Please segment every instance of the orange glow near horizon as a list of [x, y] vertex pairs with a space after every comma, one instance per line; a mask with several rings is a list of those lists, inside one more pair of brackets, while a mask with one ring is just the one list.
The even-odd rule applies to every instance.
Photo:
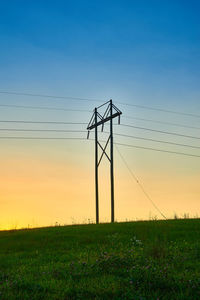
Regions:
[[[21, 147], [15, 149], [15, 157], [11, 155], [10, 151], [1, 158], [0, 189], [1, 208], [0, 217], [0, 230], [7, 229], [33, 227], [48, 226], [59, 224], [87, 223], [95, 221], [93, 150], [91, 144], [82, 147], [81, 154], [77, 145], [70, 146], [66, 151], [59, 151], [55, 148], [50, 151], [47, 150], [49, 146], [43, 146], [43, 151], [33, 150], [30, 146], [26, 146], [23, 153]], [[152, 169], [152, 157], [143, 152], [130, 166], [136, 174], [153, 201], [168, 218], [173, 217], [175, 213], [181, 217], [188, 212], [192, 218], [198, 214], [200, 189], [198, 183], [199, 176], [193, 165], [189, 170], [188, 166], [196, 163], [191, 161], [175, 169], [174, 164], [177, 158], [168, 156], [164, 160], [157, 156], [157, 163], [153, 160], [156, 167]], [[119, 159], [116, 152], [115, 161], [115, 213], [117, 221], [147, 219], [156, 217], [162, 218], [143, 193], [128, 171]], [[109, 168], [105, 159], [99, 171], [100, 183], [100, 222], [110, 222], [110, 207]], [[149, 166], [147, 163], [149, 158]]]

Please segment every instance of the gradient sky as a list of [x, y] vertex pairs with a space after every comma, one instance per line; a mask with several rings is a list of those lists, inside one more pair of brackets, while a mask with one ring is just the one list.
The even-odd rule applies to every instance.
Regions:
[[[135, 104], [200, 115], [200, 24], [199, 17], [200, 5], [199, 1], [174, 0], [170, 1], [143, 0], [137, 1], [18, 1], [0, 1], [0, 91], [55, 95], [107, 100], [112, 99], [123, 112], [122, 123], [200, 137], [200, 130], [131, 119], [126, 117], [133, 117], [181, 124], [200, 128], [200, 118], [142, 109], [125, 105], [123, 103]], [[0, 229], [53, 225], [57, 222], [63, 224], [93, 221], [95, 216], [94, 187], [94, 146], [92, 141], [24, 140], [0, 139]], [[181, 216], [186, 212], [193, 216], [199, 214], [200, 204], [200, 189], [199, 180], [200, 158], [182, 156], [119, 146], [120, 151], [134, 173], [140, 180], [148, 194], [163, 213], [168, 217], [173, 217], [175, 212]], [[145, 196], [115, 150], [115, 172], [116, 220], [146, 219], [156, 216], [162, 218]], [[70, 112], [58, 110], [47, 110], [11, 108], [0, 106], [0, 120], [16, 120], [88, 122], [91, 116], [91, 112]], [[20, 96], [0, 93], [0, 104], [36, 106], [91, 110], [100, 103], [96, 101], [90, 102], [51, 98]], [[100, 171], [100, 221], [110, 221], [109, 166], [104, 158]], [[200, 147], [199, 140], [161, 134], [117, 126], [114, 132], [191, 145]], [[199, 150], [114, 136], [116, 142], [200, 155]], [[12, 132], [0, 131], [0, 137], [16, 136], [65, 137], [86, 137], [85, 133], [62, 133]], [[85, 125], [72, 126], [0, 123], [0, 128], [53, 129], [72, 129], [85, 130]]]

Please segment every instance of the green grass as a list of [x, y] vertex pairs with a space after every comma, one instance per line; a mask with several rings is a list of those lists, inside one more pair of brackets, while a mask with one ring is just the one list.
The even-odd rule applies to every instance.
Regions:
[[0, 300], [25, 299], [29, 300], [40, 299], [135, 299], [193, 299], [200, 299], [200, 219], [191, 220], [152, 221], [93, 225], [83, 225], [26, 230], [0, 231]]

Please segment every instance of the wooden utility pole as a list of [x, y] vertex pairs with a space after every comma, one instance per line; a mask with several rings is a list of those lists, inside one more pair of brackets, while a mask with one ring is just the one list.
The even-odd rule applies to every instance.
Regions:
[[96, 222], [98, 225], [99, 221], [99, 200], [98, 183], [98, 134], [97, 117], [97, 108], [95, 108], [95, 125], [96, 123], [95, 130], [95, 182], [96, 198]]
[[110, 133], [110, 171], [111, 189], [111, 222], [114, 222], [114, 170], [113, 153], [113, 117], [112, 119], [113, 111], [112, 100], [110, 100]]

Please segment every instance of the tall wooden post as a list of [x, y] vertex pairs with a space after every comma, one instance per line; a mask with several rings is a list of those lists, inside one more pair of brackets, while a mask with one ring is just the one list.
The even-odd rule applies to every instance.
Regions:
[[113, 120], [112, 116], [113, 114], [113, 109], [112, 100], [110, 100], [110, 171], [111, 189], [111, 222], [114, 222], [114, 169], [113, 152]]
[[97, 117], [97, 108], [95, 108], [95, 126], [96, 124], [95, 129], [95, 182], [96, 198], [96, 222], [98, 225], [99, 221], [99, 201], [98, 184], [98, 134]]

